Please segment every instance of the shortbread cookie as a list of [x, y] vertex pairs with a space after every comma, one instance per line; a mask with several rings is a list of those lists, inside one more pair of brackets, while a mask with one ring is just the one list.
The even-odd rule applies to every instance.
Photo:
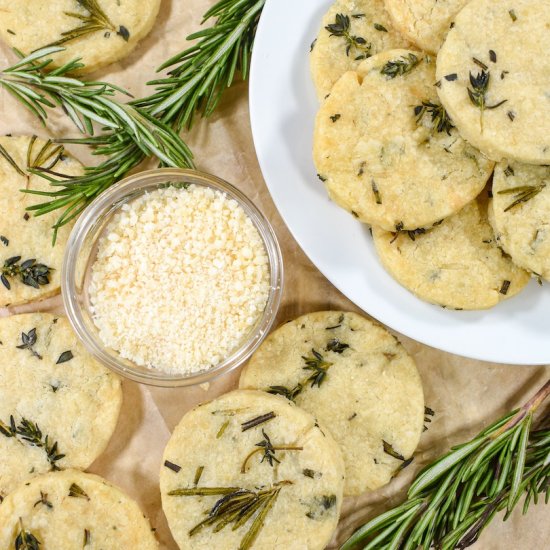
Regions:
[[515, 265], [497, 244], [487, 217], [487, 201], [480, 198], [465, 207], [457, 214], [445, 220], [440, 224], [425, 232], [402, 232], [397, 234], [373, 228], [374, 244], [385, 269], [401, 284], [422, 299], [448, 308], [474, 310], [490, 308], [520, 292], [530, 279], [529, 274]]
[[26, 54], [48, 45], [58, 44], [67, 49], [53, 56], [55, 62], [53, 66], [59, 66], [80, 57], [85, 66], [79, 73], [88, 73], [117, 61], [128, 55], [149, 32], [153, 26], [160, 7], [160, 0], [16, 0], [0, 0], [0, 35], [10, 47], [16, 48]]
[[409, 46], [408, 42], [393, 28], [383, 0], [337, 0], [330, 8], [323, 18], [317, 38], [311, 47], [310, 63], [312, 76], [319, 100], [322, 101], [329, 93], [335, 82], [347, 71], [356, 69], [361, 61], [384, 50], [395, 48], [405, 48]]
[[79, 175], [84, 172], [80, 163], [63, 151], [63, 147], [30, 136], [0, 137], [0, 307], [22, 304], [30, 301], [43, 299], [59, 292], [63, 254], [72, 226], [71, 222], [59, 230], [56, 245], [52, 247], [52, 228], [60, 213], [54, 212], [35, 218], [26, 208], [44, 201], [47, 197], [23, 193], [20, 189], [32, 189], [46, 192], [52, 190], [49, 181], [37, 175], [30, 174], [29, 168], [47, 168], [56, 172], [68, 175]]
[[505, 162], [497, 164], [493, 181], [493, 194], [491, 222], [498, 242], [511, 257], [516, 264], [547, 280], [550, 280], [550, 167]]
[[469, 0], [385, 0], [385, 4], [395, 27], [399, 31], [413, 43], [423, 50], [432, 53], [437, 53], [448, 31], [452, 25], [453, 19], [460, 10], [467, 4]]
[[311, 415], [284, 398], [257, 391], [237, 390], [224, 395], [187, 413], [175, 429], [165, 451], [160, 478], [162, 505], [174, 538], [181, 549], [232, 550], [236, 548], [313, 550], [325, 548], [338, 524], [344, 481], [344, 466], [340, 449], [330, 435]]
[[37, 313], [7, 317], [0, 320], [0, 496], [4, 496], [21, 483], [34, 475], [57, 469], [72, 468], [85, 469], [103, 452], [115, 428], [121, 406], [122, 394], [119, 378], [97, 362], [87, 353], [73, 332], [66, 318]]
[[345, 495], [355, 495], [384, 486], [412, 455], [419, 441], [423, 426], [424, 404], [422, 384], [414, 362], [394, 336], [378, 325], [355, 313], [331, 311], [306, 314], [285, 324], [269, 335], [254, 355], [241, 375], [240, 387], [244, 389], [258, 389], [287, 396], [316, 417], [326, 426], [342, 449], [346, 471]]
[[547, 0], [515, 0], [511, 2], [497, 2], [493, 0], [477, 0], [468, 4], [456, 17], [454, 27], [450, 30], [437, 58], [437, 77], [439, 84], [439, 97], [463, 137], [493, 160], [512, 160], [533, 164], [550, 164], [550, 62], [548, 54], [550, 50], [550, 6]]
[[403, 50], [391, 50], [374, 56], [363, 62], [356, 72], [348, 72], [338, 81], [317, 115], [314, 139], [314, 159], [319, 177], [323, 180], [332, 199], [362, 221], [389, 230], [402, 229], [411, 230], [430, 225], [456, 212], [480, 193], [490, 175], [493, 165], [460, 137], [437, 102], [434, 60], [422, 53]]
[[[155, 550], [158, 546], [149, 522], [143, 515], [136, 502], [119, 489], [98, 476], [84, 473], [74, 470], [60, 471], [39, 476], [27, 483], [21, 485], [6, 498], [0, 506], [0, 549], [75, 550], [79, 549], [106, 550], [124, 549]], [[18, 545], [18, 541], [26, 540], [27, 545]]]

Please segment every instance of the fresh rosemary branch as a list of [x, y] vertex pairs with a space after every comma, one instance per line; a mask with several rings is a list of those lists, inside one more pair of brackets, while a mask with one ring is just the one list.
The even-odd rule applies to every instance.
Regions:
[[236, 72], [240, 71], [243, 81], [248, 78], [253, 43], [260, 14], [266, 0], [220, 0], [204, 14], [203, 23], [211, 18], [216, 18], [216, 22], [210, 27], [192, 34], [186, 38], [192, 40], [198, 39], [197, 43], [172, 57], [160, 66], [158, 71], [171, 67], [168, 77], [148, 82], [156, 88], [156, 93], [133, 102], [135, 106], [148, 109], [151, 115], [158, 117], [177, 131], [191, 127], [195, 113], [200, 112], [206, 117], [210, 116], [218, 104], [224, 91], [234, 83]]
[[[143, 109], [117, 101], [113, 96], [117, 93], [130, 94], [116, 86], [104, 82], [82, 81], [66, 75], [83, 66], [77, 59], [46, 73], [52, 61], [49, 56], [64, 49], [55, 45], [33, 53], [0, 73], [0, 85], [21, 102], [45, 123], [47, 119], [47, 108], [61, 107], [80, 131], [90, 137], [73, 140], [59, 140], [64, 143], [90, 144], [96, 154], [110, 157], [95, 167], [87, 167], [84, 176], [67, 176], [45, 168], [29, 166], [29, 171], [40, 175], [49, 180], [53, 191], [23, 190], [29, 193], [49, 197], [49, 201], [29, 207], [38, 216], [60, 208], [65, 209], [54, 227], [55, 231], [78, 215], [92, 199], [121, 178], [148, 156], [156, 156], [163, 165], [175, 167], [193, 167], [192, 154], [176, 132]], [[94, 137], [94, 123], [100, 125], [105, 132]]]
[[546, 502], [550, 501], [550, 429], [546, 424], [548, 416], [542, 419], [541, 429], [532, 429], [533, 414], [550, 394], [550, 379], [539, 392], [521, 408], [505, 416], [490, 426], [469, 442], [453, 447], [451, 451], [421, 471], [411, 485], [405, 502], [371, 520], [352, 535], [339, 550], [349, 550], [358, 546], [366, 550], [407, 550], [436, 548], [440, 550], [462, 549], [472, 545], [497, 512], [506, 509], [506, 521], [524, 493], [523, 513], [527, 511], [531, 501], [537, 503], [540, 493], [545, 493]]

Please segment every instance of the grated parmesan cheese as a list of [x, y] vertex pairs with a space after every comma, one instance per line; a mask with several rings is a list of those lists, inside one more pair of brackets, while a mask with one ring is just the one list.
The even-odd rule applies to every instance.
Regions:
[[241, 345], [264, 311], [270, 288], [268, 257], [260, 234], [241, 206], [224, 193], [207, 187], [191, 185], [186, 189], [171, 187], [156, 190], [122, 206], [113, 218], [99, 242], [97, 257], [92, 267], [89, 291], [93, 317], [102, 342], [138, 365], [174, 374], [190, 374], [215, 366]]

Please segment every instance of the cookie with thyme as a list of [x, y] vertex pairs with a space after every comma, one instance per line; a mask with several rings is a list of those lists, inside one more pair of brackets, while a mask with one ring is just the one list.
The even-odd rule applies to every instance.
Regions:
[[435, 60], [428, 55], [408, 50], [390, 50], [367, 59], [356, 70], [345, 73], [334, 86], [330, 95], [320, 108], [315, 123], [313, 153], [315, 165], [331, 199], [361, 221], [388, 230], [412, 230], [429, 226], [458, 211], [482, 191], [492, 171], [493, 164], [463, 139], [437, 98], [435, 83]]
[[356, 313], [336, 311], [321, 311], [304, 315], [282, 325], [267, 337], [242, 372], [239, 384], [242, 389], [259, 389], [287, 397], [319, 419], [329, 430], [342, 449], [346, 471], [345, 496], [355, 495], [374, 490], [388, 483], [395, 474], [407, 464], [418, 444], [423, 429], [424, 400], [421, 380], [414, 361], [394, 336], [381, 326]]
[[324, 100], [337, 80], [347, 71], [356, 69], [361, 61], [384, 50], [396, 48], [405, 48], [410, 45], [393, 26], [382, 0], [337, 0], [324, 15], [318, 35], [311, 47], [310, 62], [311, 74], [316, 88], [319, 101]]

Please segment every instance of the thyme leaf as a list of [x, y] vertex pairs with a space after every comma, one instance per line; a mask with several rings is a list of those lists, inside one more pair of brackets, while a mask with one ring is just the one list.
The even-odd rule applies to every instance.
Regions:
[[69, 489], [68, 497], [81, 498], [89, 501], [91, 499], [90, 498], [86, 492], [78, 485], [76, 483], [72, 483]]
[[392, 79], [398, 76], [402, 76], [410, 72], [420, 63], [420, 59], [414, 54], [410, 53], [406, 56], [402, 56], [398, 59], [388, 61], [382, 68], [380, 73]]
[[345, 39], [346, 47], [346, 54], [349, 58], [351, 52], [353, 51], [353, 56], [355, 60], [362, 60], [371, 56], [371, 52], [372, 44], [366, 41], [363, 37], [354, 35], [351, 34], [351, 28], [349, 16], [340, 13], [335, 15], [335, 22], [326, 26], [325, 29], [329, 32], [331, 37], [341, 37]]
[[69, 350], [62, 353], [61, 354], [56, 362], [56, 364], [61, 364], [69, 361], [73, 359], [75, 357], [74, 356], [71, 350]]

